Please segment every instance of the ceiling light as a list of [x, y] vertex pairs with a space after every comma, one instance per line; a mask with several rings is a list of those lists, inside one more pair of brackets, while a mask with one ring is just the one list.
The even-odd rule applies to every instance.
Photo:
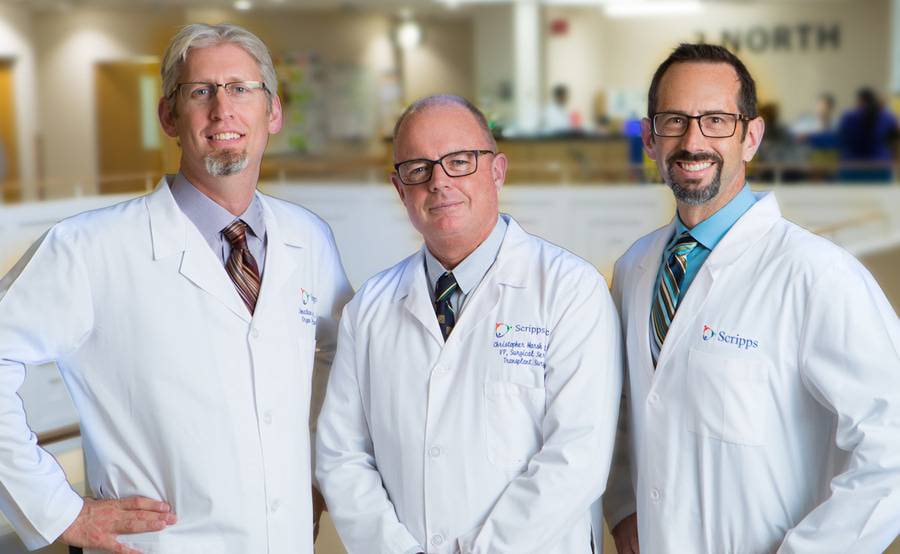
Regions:
[[233, 7], [237, 10], [242, 11], [246, 11], [252, 9], [252, 3], [248, 0], [238, 0], [234, 2]]
[[403, 48], [412, 48], [418, 45], [421, 40], [421, 27], [415, 21], [407, 20], [400, 23], [396, 30], [396, 39], [398, 44]]

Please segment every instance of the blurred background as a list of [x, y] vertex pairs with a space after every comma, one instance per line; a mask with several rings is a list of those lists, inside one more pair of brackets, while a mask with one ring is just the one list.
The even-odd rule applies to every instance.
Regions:
[[[390, 185], [390, 134], [396, 117], [409, 102], [428, 93], [448, 92], [467, 96], [485, 112], [511, 165], [501, 207], [529, 229], [591, 260], [609, 279], [614, 261], [639, 236], [671, 220], [674, 202], [640, 147], [639, 122], [646, 111], [646, 93], [653, 70], [680, 41], [725, 44], [742, 57], [757, 80], [767, 135], [749, 171], [755, 190], [775, 190], [786, 216], [848, 249], [872, 271], [896, 309], [900, 304], [900, 198], [896, 112], [900, 105], [900, 0], [0, 0], [0, 276], [7, 271], [35, 238], [60, 218], [146, 193], [178, 166], [179, 147], [161, 132], [156, 118], [161, 53], [180, 26], [192, 22], [232, 22], [246, 26], [266, 41], [275, 58], [285, 110], [285, 128], [270, 140], [259, 186], [265, 191], [308, 206], [331, 223], [353, 285], [411, 253], [420, 243]], [[54, 366], [31, 368], [21, 392], [32, 427], [83, 492], [84, 480], [77, 416]], [[25, 552], [8, 525], [0, 519], [0, 553]], [[327, 521], [316, 551], [324, 554], [344, 552]], [[57, 545], [45, 552], [65, 552]]]

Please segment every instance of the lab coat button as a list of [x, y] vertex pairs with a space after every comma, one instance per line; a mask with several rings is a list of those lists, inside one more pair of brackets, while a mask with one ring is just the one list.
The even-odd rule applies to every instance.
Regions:
[[259, 338], [260, 334], [260, 332], [258, 328], [257, 327], [253, 327], [251, 330], [251, 335], [253, 339]]
[[280, 501], [278, 500], [273, 500], [270, 505], [270, 509], [272, 513], [277, 512], [280, 506]]
[[268, 425], [272, 423], [272, 415], [270, 411], [266, 411], [263, 417], [263, 419], [264, 423]]
[[434, 446], [429, 449], [429, 454], [432, 458], [436, 458], [440, 456], [442, 451], [441, 452], [441, 448], [437, 446]]
[[661, 497], [661, 494], [659, 490], [655, 488], [650, 491], [650, 496], [653, 501], [659, 501]]
[[659, 395], [656, 393], [652, 393], [648, 396], [648, 400], [649, 404], [654, 405], [658, 403], [659, 401]]
[[444, 540], [444, 539], [441, 535], [437, 534], [432, 536], [431, 541], [432, 545], [438, 546], [442, 544]]

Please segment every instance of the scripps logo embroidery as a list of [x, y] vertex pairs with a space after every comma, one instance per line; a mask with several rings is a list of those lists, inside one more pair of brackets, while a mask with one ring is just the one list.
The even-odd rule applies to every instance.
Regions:
[[501, 322], [497, 322], [495, 328], [495, 338], [501, 338], [508, 334], [508, 333], [512, 328], [512, 326]]
[[709, 325], [704, 324], [702, 334], [703, 341], [707, 342], [712, 341], [732, 345], [740, 349], [748, 350], [751, 349], [756, 349], [760, 346], [758, 340], [747, 337], [743, 337], [739, 334], [731, 334], [722, 330], [717, 331]]
[[301, 289], [301, 300], [303, 305], [309, 305], [310, 303], [314, 304], [317, 303], [318, 299], [308, 291], [302, 288]]

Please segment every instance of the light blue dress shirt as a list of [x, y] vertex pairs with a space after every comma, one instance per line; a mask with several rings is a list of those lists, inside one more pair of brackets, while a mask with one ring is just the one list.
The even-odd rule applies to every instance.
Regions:
[[[481, 282], [496, 259], [507, 229], [508, 223], [501, 214], [490, 235], [470, 254], [451, 271], [458, 284], [458, 288], [451, 296], [450, 302], [458, 319], [462, 314], [467, 297]], [[426, 272], [430, 286], [429, 293], [434, 304], [434, 293], [439, 277], [447, 271], [426, 247], [425, 255]]]
[[225, 265], [231, 252], [230, 244], [221, 231], [237, 219], [241, 219], [249, 228], [246, 234], [248, 248], [256, 261], [262, 278], [266, 253], [266, 229], [261, 204], [255, 193], [246, 211], [237, 217], [208, 197], [187, 180], [182, 174], [178, 172], [170, 187], [175, 201], [179, 208], [198, 229], [217, 257]]

